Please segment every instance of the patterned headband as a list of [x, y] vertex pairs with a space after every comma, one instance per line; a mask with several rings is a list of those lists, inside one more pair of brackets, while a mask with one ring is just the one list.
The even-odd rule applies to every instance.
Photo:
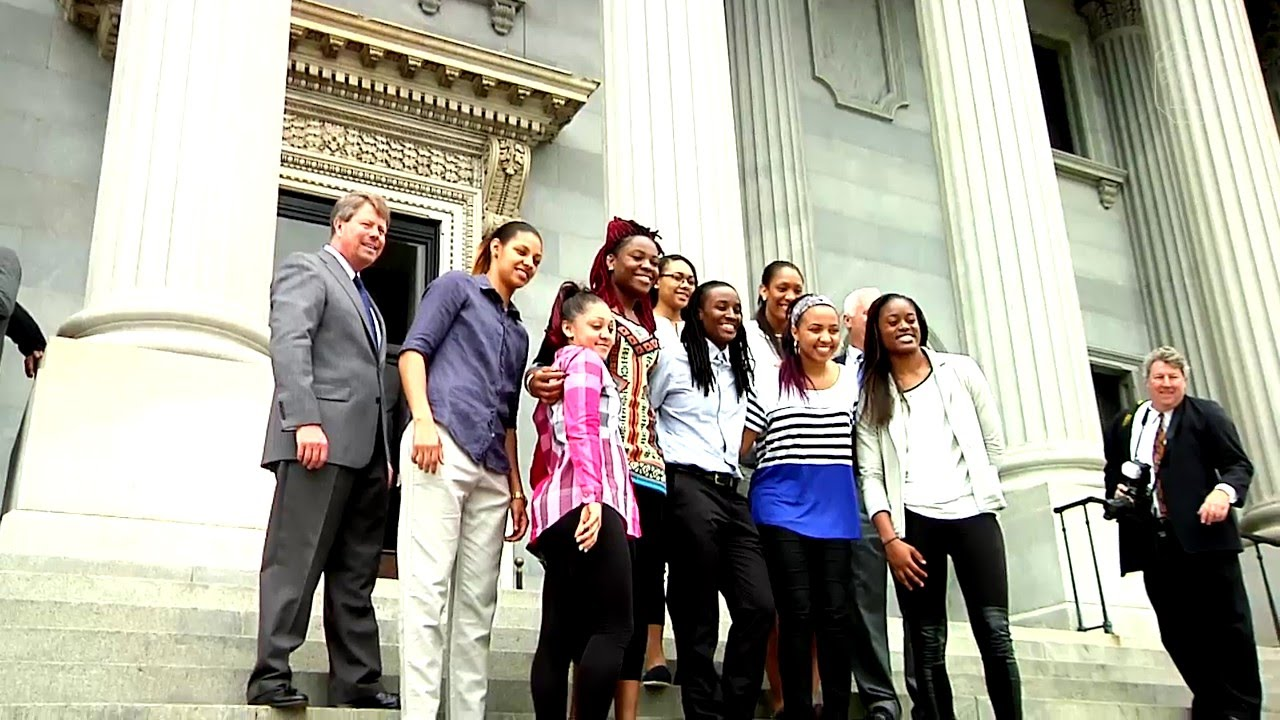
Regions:
[[790, 324], [793, 329], [798, 327], [801, 318], [805, 312], [816, 306], [828, 306], [836, 310], [836, 307], [830, 299], [825, 296], [817, 294], [810, 294], [799, 298], [792, 306], [790, 310]]

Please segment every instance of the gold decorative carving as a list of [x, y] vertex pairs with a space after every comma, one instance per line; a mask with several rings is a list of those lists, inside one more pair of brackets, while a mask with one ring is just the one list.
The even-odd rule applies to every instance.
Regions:
[[69, 22], [93, 32], [99, 53], [104, 59], [113, 60], [117, 49], [120, 19], [123, 0], [59, 0], [65, 19]]
[[461, 153], [451, 152], [401, 139], [367, 128], [352, 127], [314, 117], [308, 117], [285, 111], [283, 127], [283, 141], [285, 146], [390, 169], [459, 184], [477, 185], [474, 162]]
[[528, 145], [514, 140], [503, 138], [491, 138], [486, 161], [484, 192], [484, 205], [486, 213], [509, 218], [519, 216], [525, 188], [530, 168], [531, 151]]

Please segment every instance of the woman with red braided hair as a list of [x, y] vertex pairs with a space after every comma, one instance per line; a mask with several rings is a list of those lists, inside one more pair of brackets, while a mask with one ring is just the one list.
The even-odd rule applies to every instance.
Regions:
[[[589, 274], [589, 291], [603, 299], [613, 311], [617, 325], [617, 339], [606, 362], [617, 384], [621, 398], [621, 430], [640, 514], [641, 536], [635, 543], [633, 562], [634, 621], [632, 637], [624, 655], [615, 709], [617, 720], [636, 719], [649, 626], [664, 624], [664, 555], [661, 532], [666, 504], [666, 471], [657, 442], [655, 413], [649, 402], [649, 376], [657, 361], [660, 343], [654, 334], [656, 326], [650, 294], [658, 279], [658, 261], [662, 255], [657, 232], [632, 221], [614, 217], [608, 224], [605, 242], [596, 255]], [[566, 344], [562, 329], [560, 299], [552, 310], [544, 340], [528, 380], [529, 392], [544, 402], [555, 403], [563, 394], [563, 374], [550, 368], [555, 352]]]

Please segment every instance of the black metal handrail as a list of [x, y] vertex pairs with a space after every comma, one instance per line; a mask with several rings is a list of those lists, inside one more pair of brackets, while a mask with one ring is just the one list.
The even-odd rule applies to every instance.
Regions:
[[1262, 544], [1280, 548], [1280, 543], [1272, 539], [1251, 533], [1241, 533], [1242, 539], [1253, 542], [1265, 591], [1267, 596], [1269, 609], [1271, 613], [1274, 628], [1277, 638], [1280, 638], [1280, 613], [1277, 608], [1266, 570], [1261, 548]]
[[[1077, 617], [1077, 631], [1084, 632], [1101, 629], [1108, 634], [1114, 634], [1105, 599], [1104, 589], [1087, 507], [1092, 504], [1105, 505], [1102, 499], [1090, 496], [1052, 509], [1058, 515], [1060, 523]], [[1089, 541], [1089, 545], [1094, 568], [1102, 617], [1102, 624], [1085, 627], [1068, 535], [1064, 512], [1075, 508], [1082, 508]]]

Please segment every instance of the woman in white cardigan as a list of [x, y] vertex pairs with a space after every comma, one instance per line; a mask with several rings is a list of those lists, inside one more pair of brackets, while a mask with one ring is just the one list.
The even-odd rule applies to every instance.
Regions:
[[1020, 680], [1009, 630], [1007, 572], [1004, 539], [994, 513], [1005, 506], [996, 464], [1004, 448], [996, 400], [979, 366], [969, 357], [927, 351], [928, 331], [923, 313], [912, 299], [890, 293], [877, 300], [868, 311], [866, 351], [857, 443], [858, 475], [867, 509], [883, 544], [896, 585], [903, 618], [915, 656], [916, 701], [926, 718], [954, 719], [952, 694], [945, 667], [947, 558], [953, 563], [984, 665], [988, 692], [997, 720], [1022, 718]]

